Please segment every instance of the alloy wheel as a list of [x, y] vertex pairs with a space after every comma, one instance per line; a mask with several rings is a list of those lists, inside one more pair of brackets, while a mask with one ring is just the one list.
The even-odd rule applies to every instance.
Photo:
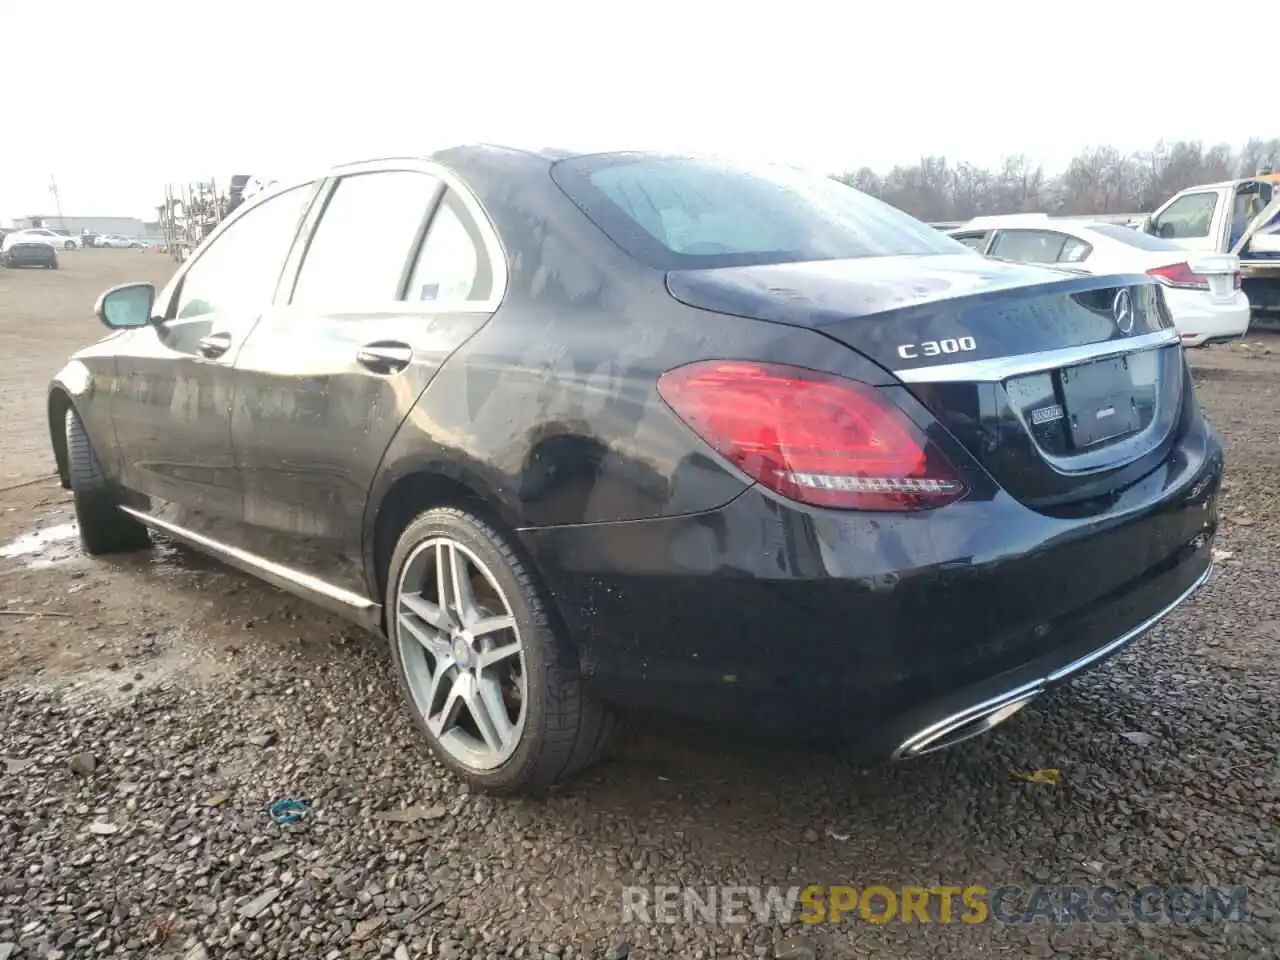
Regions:
[[475, 771], [491, 770], [505, 762], [519, 745], [527, 712], [523, 641], [510, 605], [494, 575], [473, 552], [453, 539], [435, 536], [419, 545], [405, 562], [396, 593], [396, 640], [405, 675], [415, 706], [438, 745], [461, 764]]

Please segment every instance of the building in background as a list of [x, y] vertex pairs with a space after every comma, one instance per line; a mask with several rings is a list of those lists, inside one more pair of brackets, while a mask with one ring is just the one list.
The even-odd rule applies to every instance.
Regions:
[[153, 229], [148, 230], [148, 226], [141, 218], [125, 217], [59, 217], [55, 215], [41, 215], [13, 219], [13, 229], [27, 229], [37, 226], [42, 226], [48, 229], [65, 230], [77, 236], [87, 230], [95, 234], [118, 235], [130, 238], [143, 238], [159, 235], [153, 224]]

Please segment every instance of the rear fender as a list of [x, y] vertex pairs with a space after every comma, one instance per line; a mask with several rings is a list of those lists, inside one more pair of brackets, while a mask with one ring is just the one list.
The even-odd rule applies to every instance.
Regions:
[[480, 512], [488, 513], [512, 530], [519, 525], [519, 516], [511, 496], [503, 494], [492, 473], [479, 464], [474, 464], [464, 451], [444, 447], [433, 443], [415, 431], [402, 428], [390, 446], [376, 475], [366, 503], [362, 526], [362, 552], [367, 584], [380, 595], [383, 587], [382, 561], [394, 544], [383, 541], [398, 536], [398, 531], [387, 530], [382, 522], [385, 510], [401, 511], [403, 505], [399, 503], [406, 484], [415, 485], [414, 495], [420, 500], [411, 507], [414, 514], [438, 505], [462, 500], [475, 502]]

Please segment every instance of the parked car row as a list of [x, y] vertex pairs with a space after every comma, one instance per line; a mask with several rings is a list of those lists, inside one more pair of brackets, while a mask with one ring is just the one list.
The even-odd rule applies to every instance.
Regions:
[[57, 269], [57, 252], [74, 250], [86, 246], [112, 248], [148, 248], [153, 241], [114, 235], [83, 234], [77, 238], [66, 231], [44, 228], [30, 228], [19, 230], [0, 231], [0, 264], [7, 266], [42, 266]]
[[4, 243], [12, 236], [21, 238], [14, 242], [30, 243], [44, 243], [58, 250], [70, 250], [79, 248], [83, 245], [80, 239], [72, 235], [67, 231], [60, 231], [42, 227], [8, 231], [4, 234]]
[[[580, 155], [463, 146], [422, 159], [351, 164], [259, 194], [224, 219], [161, 290], [140, 282], [107, 290], [95, 310], [112, 335], [77, 353], [51, 383], [47, 413], [53, 457], [91, 555], [145, 547], [156, 529], [331, 609], [385, 638], [409, 710], [440, 761], [479, 787], [541, 790], [598, 759], [622, 710], [645, 709], [776, 738], [829, 737], [883, 757], [914, 758], [987, 732], [1048, 690], [1121, 650], [1193, 594], [1211, 573], [1224, 454], [1202, 413], [1169, 306], [1183, 289], [1230, 301], [1237, 295], [1230, 262], [1181, 257], [1099, 231], [1039, 239], [984, 229], [968, 242], [1040, 263], [987, 258], [895, 209], [825, 177], [648, 153]], [[173, 403], [194, 390], [236, 403]]]
[[952, 237], [989, 257], [1021, 263], [1049, 265], [1084, 274], [1146, 274], [1161, 284], [1166, 302], [1184, 346], [1197, 347], [1239, 339], [1249, 329], [1251, 306], [1242, 288], [1240, 256], [1204, 250], [1188, 250], [1176, 242], [1125, 226], [1091, 221], [1053, 219], [1044, 214], [1018, 214], [977, 218], [960, 228], [949, 232]]

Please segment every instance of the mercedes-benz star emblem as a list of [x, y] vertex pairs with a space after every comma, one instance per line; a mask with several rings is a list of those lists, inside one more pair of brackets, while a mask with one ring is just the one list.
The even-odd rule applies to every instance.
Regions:
[[1134, 314], [1130, 295], [1127, 290], [1121, 289], [1116, 295], [1113, 301], [1113, 316], [1117, 327], [1121, 333], [1127, 334], [1132, 331], [1134, 324]]

